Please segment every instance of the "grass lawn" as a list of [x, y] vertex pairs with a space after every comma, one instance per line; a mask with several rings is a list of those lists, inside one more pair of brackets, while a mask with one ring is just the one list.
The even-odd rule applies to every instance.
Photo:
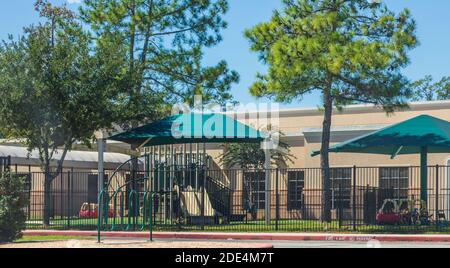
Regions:
[[[328, 232], [351, 233], [450, 233], [450, 224], [443, 225], [438, 227], [436, 225], [422, 226], [398, 225], [358, 225], [356, 231], [354, 231], [351, 222], [345, 222], [346, 224], [340, 226], [336, 220], [328, 224], [323, 223], [317, 220], [279, 220], [277, 226], [275, 221], [271, 221], [271, 225], [267, 226], [263, 220], [258, 221], [238, 222], [232, 222], [228, 224], [205, 225], [203, 229], [198, 225], [189, 225], [185, 224], [181, 225], [172, 224], [168, 221], [156, 221], [154, 225], [154, 231], [183, 231], [198, 232], [202, 231], [209, 232]], [[97, 219], [58, 219], [52, 219], [50, 229], [61, 230], [96, 230], [97, 226]], [[148, 231], [148, 223], [142, 228], [143, 220], [141, 216], [134, 227], [133, 224], [128, 225], [128, 218], [121, 219], [116, 217], [116, 224], [114, 230], [112, 227], [113, 219], [108, 219], [108, 225], [103, 227], [105, 231]], [[42, 220], [27, 221], [27, 229], [42, 229]]]
[[92, 237], [88, 237], [72, 236], [64, 236], [56, 235], [54, 236], [24, 236], [21, 238], [15, 241], [15, 243], [21, 243], [40, 242], [59, 241], [79, 240], [92, 240], [96, 238]]

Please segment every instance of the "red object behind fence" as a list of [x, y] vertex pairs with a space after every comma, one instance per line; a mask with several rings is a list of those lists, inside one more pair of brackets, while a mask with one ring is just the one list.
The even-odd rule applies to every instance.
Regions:
[[402, 217], [400, 214], [394, 213], [384, 214], [386, 213], [377, 213], [376, 218], [377, 223], [382, 224], [394, 224], [399, 223], [402, 221]]
[[[96, 204], [92, 204], [84, 203], [81, 208], [79, 213], [79, 217], [82, 218], [86, 219], [87, 218], [97, 218], [98, 216], [97, 206]], [[111, 208], [110, 210], [109, 208], [108, 215], [109, 218], [114, 217], [114, 212]]]

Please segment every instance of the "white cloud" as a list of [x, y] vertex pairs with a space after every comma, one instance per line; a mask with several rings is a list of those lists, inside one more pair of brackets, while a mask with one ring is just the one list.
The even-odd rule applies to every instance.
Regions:
[[66, 1], [70, 4], [80, 4], [82, 0], [68, 0]]

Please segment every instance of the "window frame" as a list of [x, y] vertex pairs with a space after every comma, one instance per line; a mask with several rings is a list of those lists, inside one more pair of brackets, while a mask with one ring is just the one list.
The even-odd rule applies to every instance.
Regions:
[[[253, 205], [256, 205], [256, 209], [264, 209], [266, 204], [265, 195], [265, 171], [243, 171], [243, 194], [242, 196], [243, 200], [243, 204], [245, 204], [246, 200], [249, 199]], [[248, 180], [250, 175], [250, 181]]]
[[[301, 210], [303, 207], [303, 197], [305, 186], [305, 171], [303, 170], [290, 170], [292, 171], [287, 171], [287, 210], [290, 211], [297, 210]], [[296, 174], [293, 179], [290, 175], [293, 174], [294, 173]], [[292, 185], [294, 182], [296, 186], [292, 187]]]
[[[392, 166], [388, 167], [379, 167], [379, 189], [383, 192], [386, 197], [390, 197], [387, 193], [388, 190], [393, 190], [392, 199], [396, 199], [401, 200], [410, 198], [409, 197], [410, 170], [410, 167], [400, 166]], [[389, 174], [387, 177], [384, 172], [384, 170], [389, 170]], [[401, 176], [401, 170], [405, 171], [406, 176]], [[388, 187], [384, 186], [384, 184], [387, 180]], [[402, 180], [406, 180], [406, 184], [405, 182], [399, 182]], [[393, 172], [393, 170], [398, 170], [398, 172]]]
[[[339, 167], [337, 168], [330, 168], [331, 200], [331, 205], [332, 209], [337, 209], [341, 208], [346, 209], [350, 209], [352, 200], [352, 190], [353, 172], [351, 167]], [[342, 188], [342, 184], [344, 184], [344, 188]], [[338, 184], [334, 183], [338, 182]]]

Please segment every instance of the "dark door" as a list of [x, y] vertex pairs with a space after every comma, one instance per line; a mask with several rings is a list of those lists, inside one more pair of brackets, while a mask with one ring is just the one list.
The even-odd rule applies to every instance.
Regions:
[[377, 203], [377, 194], [375, 189], [367, 187], [364, 194], [364, 223], [367, 225], [374, 224], [376, 223]]
[[[88, 177], [88, 203], [90, 203], [97, 204], [98, 202], [99, 189], [98, 188], [98, 175], [96, 174], [89, 174]], [[105, 188], [108, 184], [108, 175], [104, 175], [104, 182]], [[105, 199], [107, 197], [108, 193], [105, 195]]]
[[88, 176], [88, 203], [93, 204], [91, 203], [96, 204], [98, 201], [98, 177], [96, 174], [92, 174]]

